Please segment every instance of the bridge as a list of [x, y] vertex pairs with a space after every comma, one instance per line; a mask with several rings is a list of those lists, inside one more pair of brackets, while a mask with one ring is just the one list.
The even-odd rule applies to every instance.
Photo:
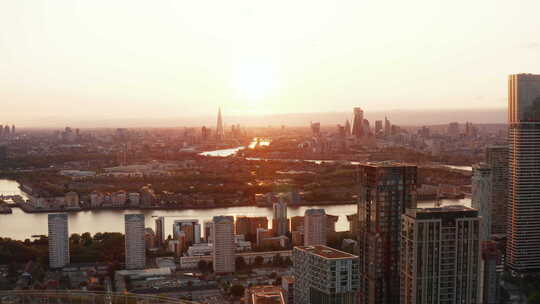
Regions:
[[152, 295], [142, 295], [126, 293], [92, 292], [77, 290], [0, 290], [0, 304], [90, 304], [197, 304], [197, 302], [176, 299], [167, 297]]

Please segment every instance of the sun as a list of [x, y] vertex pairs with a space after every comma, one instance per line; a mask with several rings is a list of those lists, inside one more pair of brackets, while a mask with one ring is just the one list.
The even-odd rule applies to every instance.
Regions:
[[256, 104], [266, 98], [276, 90], [278, 86], [278, 75], [276, 66], [268, 62], [243, 62], [234, 68], [232, 78], [232, 86], [239, 98], [244, 100], [249, 104]]

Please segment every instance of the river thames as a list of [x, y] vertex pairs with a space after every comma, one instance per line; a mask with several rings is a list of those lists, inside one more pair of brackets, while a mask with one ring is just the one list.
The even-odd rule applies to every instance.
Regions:
[[[146, 219], [146, 226], [154, 229], [154, 224], [152, 216], [167, 216], [165, 225], [168, 234], [172, 233], [172, 222], [176, 219], [197, 219], [201, 222], [208, 221], [215, 215], [225, 215], [266, 216], [271, 223], [272, 215], [272, 208], [247, 206], [245, 207], [217, 208], [213, 209], [167, 210], [102, 210], [73, 212], [69, 213], [69, 233], [80, 233], [89, 232], [93, 234], [99, 232], [124, 232], [124, 225], [123, 214], [143, 212]], [[18, 208], [13, 208], [13, 214], [0, 214], [0, 237], [8, 237], [15, 239], [23, 240], [34, 235], [47, 234], [47, 213], [26, 213]], [[349, 230], [349, 226], [346, 216], [357, 212], [357, 207], [354, 203], [349, 205], [288, 207], [288, 217], [303, 215], [307, 208], [324, 208], [326, 213], [339, 216], [336, 226], [336, 230], [341, 231]], [[18, 194], [25, 196], [18, 187], [18, 182], [7, 180], [0, 180], [0, 195], [13, 195]], [[462, 199], [460, 200], [442, 200], [442, 205], [450, 205], [457, 204], [470, 205], [470, 199]], [[418, 207], [431, 207], [435, 205], [433, 201], [422, 201]]]

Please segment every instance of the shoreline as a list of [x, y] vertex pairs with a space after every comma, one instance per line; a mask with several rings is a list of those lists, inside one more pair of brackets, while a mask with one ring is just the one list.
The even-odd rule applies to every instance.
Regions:
[[[272, 205], [242, 204], [234, 204], [223, 206], [186, 206], [181, 208], [173, 206], [170, 207], [166, 206], [154, 206], [146, 207], [142, 206], [114, 207], [83, 208], [61, 209], [41, 209], [27, 208], [30, 206], [24, 206], [20, 204], [16, 204], [11, 208], [19, 208], [25, 213], [72, 213], [92, 211], [116, 211], [139, 210], [149, 211], [156, 210], [174, 210], [178, 211], [195, 210], [221, 209], [239, 207], [254, 207], [271, 209]], [[342, 202], [330, 201], [322, 201], [320, 202], [303, 202], [301, 203], [288, 205], [288, 207], [294, 208], [297, 207], [322, 206], [326, 206], [330, 205], [334, 206], [347, 205], [354, 205], [357, 203], [353, 201]]]

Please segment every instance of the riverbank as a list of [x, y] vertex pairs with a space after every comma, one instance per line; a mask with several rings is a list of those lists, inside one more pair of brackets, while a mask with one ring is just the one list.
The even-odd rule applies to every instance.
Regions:
[[[61, 212], [70, 213], [94, 211], [125, 211], [136, 210], [159, 211], [174, 211], [197, 210], [220, 209], [224, 208], [245, 207], [249, 207], [266, 208], [271, 209], [272, 205], [243, 204], [213, 205], [184, 205], [180, 207], [176, 206], [124, 206], [116, 207], [112, 206], [98, 207], [61, 208], [37, 208], [27, 203], [21, 204], [14, 204], [10, 207], [16, 207], [25, 212], [26, 213], [56, 213]], [[293, 208], [317, 206], [338, 206], [355, 204], [355, 202], [349, 201], [322, 201], [318, 202], [302, 202], [289, 205], [289, 207]]]

